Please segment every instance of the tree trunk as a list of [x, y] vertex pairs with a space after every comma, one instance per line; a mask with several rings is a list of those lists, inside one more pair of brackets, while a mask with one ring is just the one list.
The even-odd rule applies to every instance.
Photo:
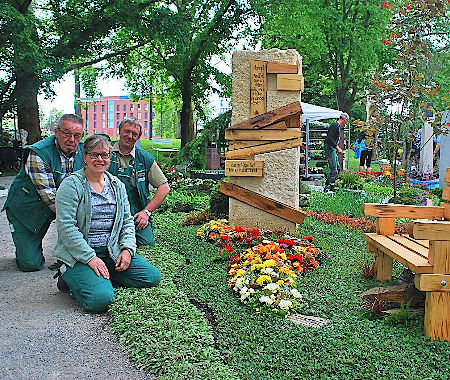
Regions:
[[78, 70], [74, 70], [75, 86], [75, 95], [74, 104], [75, 114], [81, 117], [82, 117], [81, 108], [81, 104], [80, 100], [81, 96], [81, 89], [80, 76]]
[[194, 139], [194, 127], [193, 114], [192, 93], [192, 89], [189, 76], [187, 74], [183, 81], [182, 96], [182, 107], [180, 119], [181, 129], [181, 148]]
[[41, 135], [39, 113], [39, 109], [37, 97], [39, 88], [38, 81], [31, 73], [25, 73], [17, 76], [16, 84], [17, 92], [17, 104], [18, 128], [26, 130], [28, 133], [27, 140], [27, 144], [32, 144], [41, 139]]

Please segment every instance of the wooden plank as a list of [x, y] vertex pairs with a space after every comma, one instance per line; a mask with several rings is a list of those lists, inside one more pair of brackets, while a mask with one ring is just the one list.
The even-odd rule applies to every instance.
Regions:
[[231, 140], [230, 142], [229, 140], [229, 145], [228, 149], [231, 150], [239, 149], [256, 146], [269, 143], [271, 142], [267, 141], [245, 141], [235, 140]]
[[298, 116], [302, 113], [301, 104], [299, 101], [296, 101], [287, 105], [265, 113], [261, 115], [254, 117], [239, 123], [234, 124], [226, 129], [228, 130], [245, 129], [243, 130], [254, 129], [260, 129], [264, 127], [286, 119], [292, 117]]
[[300, 128], [301, 126], [301, 115], [293, 117], [292, 117], [285, 120], [286, 124], [288, 128]]
[[400, 218], [421, 219], [435, 219], [439, 220], [443, 218], [444, 213], [444, 209], [442, 207], [424, 206], [397, 205], [391, 204], [386, 204], [364, 203], [363, 206], [363, 213], [365, 216], [384, 217]]
[[446, 201], [450, 201], [450, 186], [445, 186], [443, 189], [442, 199]]
[[446, 168], [446, 172], [445, 176], [444, 181], [445, 182], [450, 184], [450, 168]]
[[268, 62], [267, 63], [267, 73], [275, 74], [279, 74], [283, 73], [285, 74], [289, 73], [296, 74], [298, 73], [299, 67], [298, 65], [287, 64], [278, 62], [274, 62], [270, 61]]
[[413, 226], [411, 236], [416, 239], [439, 240], [450, 240], [450, 221], [438, 221], [418, 220], [413, 221]]
[[375, 256], [375, 263], [376, 279], [379, 281], [390, 281], [392, 278], [393, 258], [386, 254], [381, 250], [377, 249], [377, 252]]
[[287, 130], [282, 131], [276, 130], [268, 130], [265, 129], [261, 130], [225, 130], [225, 140], [260, 140], [269, 141], [271, 140], [276, 141], [292, 139], [297, 138], [301, 138], [302, 134], [301, 131], [293, 130]]
[[432, 262], [434, 269], [434, 274], [450, 274], [450, 241], [432, 241], [432, 244], [430, 248], [430, 256], [433, 256]]
[[253, 156], [257, 154], [265, 153], [298, 147], [302, 145], [302, 138], [297, 138], [299, 139], [294, 139], [260, 145], [226, 152], [226, 159], [234, 159], [245, 158]]
[[421, 244], [417, 241], [408, 237], [409, 236], [398, 235], [397, 235], [390, 236], [391, 239], [401, 245], [410, 250], [415, 252], [426, 259], [428, 258], [428, 252], [429, 252], [428, 248]]
[[298, 74], [278, 74], [277, 77], [277, 90], [280, 91], [298, 91], [303, 92], [304, 90], [304, 79], [302, 75]]
[[262, 177], [263, 175], [264, 161], [246, 160], [225, 160], [225, 175], [229, 176]]
[[444, 210], [444, 219], [446, 220], [450, 220], [450, 203], [445, 202], [441, 202], [440, 207], [442, 207]]
[[433, 266], [424, 258], [414, 253], [410, 250], [393, 241], [388, 236], [384, 236], [373, 233], [366, 233], [364, 236], [367, 242], [394, 259], [398, 261], [416, 273], [433, 273]]
[[226, 181], [223, 181], [219, 189], [220, 192], [252, 206], [292, 222], [301, 224], [306, 216], [306, 214], [300, 210], [294, 208], [290, 206], [261, 195]]
[[416, 288], [422, 291], [435, 291], [450, 292], [450, 275], [432, 274], [420, 274], [416, 275], [414, 281]]
[[250, 67], [250, 116], [252, 117], [260, 115], [266, 113], [267, 107], [267, 85], [266, 62], [258, 60], [251, 60]]

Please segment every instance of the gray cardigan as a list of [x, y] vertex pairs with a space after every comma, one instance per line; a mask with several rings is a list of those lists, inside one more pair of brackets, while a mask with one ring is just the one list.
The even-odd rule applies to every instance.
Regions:
[[[57, 259], [72, 267], [78, 262], [86, 264], [96, 255], [94, 249], [88, 245], [87, 241], [91, 220], [91, 191], [83, 169], [73, 173], [62, 182], [56, 194], [56, 225], [58, 233], [57, 241], [52, 255]], [[128, 249], [133, 257], [136, 251], [136, 246], [134, 220], [131, 214], [127, 195], [124, 184], [116, 177], [105, 171], [105, 173], [109, 178], [116, 197], [117, 207], [113, 226], [108, 245], [108, 251], [111, 258], [115, 261], [123, 249]]]

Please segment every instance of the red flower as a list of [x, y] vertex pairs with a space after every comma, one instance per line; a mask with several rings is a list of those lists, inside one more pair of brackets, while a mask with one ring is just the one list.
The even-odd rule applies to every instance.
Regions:
[[229, 253], [233, 252], [233, 248], [231, 246], [227, 245], [226, 245], [224, 249], [229, 252], [231, 252]]
[[311, 242], [315, 241], [313, 240], [315, 239], [311, 236], [306, 236], [308, 237], [303, 237], [302, 240], [307, 240]]
[[229, 240], [229, 236], [227, 235], [223, 235], [219, 238], [224, 241], [228, 241]]

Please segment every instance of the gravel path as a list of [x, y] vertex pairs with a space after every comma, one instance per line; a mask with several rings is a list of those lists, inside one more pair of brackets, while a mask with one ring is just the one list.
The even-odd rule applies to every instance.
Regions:
[[[154, 378], [135, 368], [125, 354], [120, 350], [118, 341], [108, 327], [108, 314], [88, 314], [83, 312], [76, 302], [67, 295], [59, 292], [56, 287], [56, 280], [52, 279], [52, 272], [46, 267], [54, 262], [51, 253], [56, 237], [56, 230], [53, 222], [44, 240], [45, 267], [38, 272], [24, 273], [19, 271], [14, 264], [14, 248], [5, 212], [0, 212], [0, 375], [0, 379], [99, 379], [103, 378], [114, 379], [147, 379]], [[8, 189], [13, 177], [0, 177], [0, 184]], [[0, 210], [6, 199], [0, 192]]]

